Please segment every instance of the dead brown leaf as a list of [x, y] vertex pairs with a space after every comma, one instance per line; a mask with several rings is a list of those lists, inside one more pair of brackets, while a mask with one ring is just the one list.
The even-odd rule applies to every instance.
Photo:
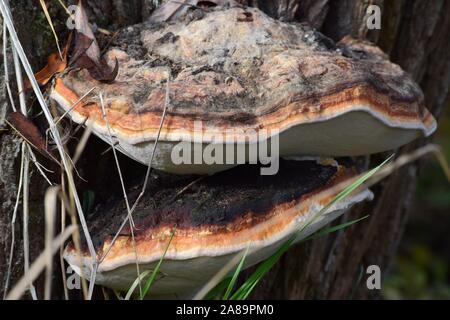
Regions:
[[75, 39], [70, 64], [71, 65], [79, 68], [86, 69], [93, 78], [99, 81], [106, 82], [112, 82], [117, 77], [119, 66], [116, 58], [114, 67], [112, 70], [101, 54], [101, 52], [92, 30], [88, 22], [88, 18], [80, 0], [79, 5], [79, 10], [76, 11], [75, 20]]
[[76, 35], [75, 45], [70, 65], [80, 68], [88, 70], [89, 74], [95, 79], [99, 81], [106, 82], [110, 82], [114, 81], [117, 76], [119, 67], [117, 59], [115, 61], [115, 65], [112, 70], [105, 60], [102, 58], [93, 58], [88, 55], [88, 49], [93, 45], [95, 45], [93, 39], [88, 38], [86, 35], [77, 32]]
[[[62, 61], [59, 53], [53, 53], [48, 57], [46, 66], [35, 74], [35, 77], [39, 85], [42, 86], [46, 85], [57, 73], [64, 71], [67, 66], [67, 56], [68, 48], [70, 44], [70, 37], [68, 43], [62, 52]], [[28, 78], [25, 82], [24, 87], [26, 91], [31, 89], [31, 84]]]
[[21, 137], [37, 151], [42, 155], [48, 159], [59, 163], [52, 153], [47, 147], [46, 141], [43, 137], [38, 129], [34, 123], [26, 117], [20, 112], [13, 112], [8, 115], [7, 122]]

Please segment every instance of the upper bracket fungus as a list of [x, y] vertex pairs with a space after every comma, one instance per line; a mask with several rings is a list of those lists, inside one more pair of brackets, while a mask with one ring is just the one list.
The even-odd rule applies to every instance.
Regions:
[[[125, 203], [118, 197], [99, 206], [89, 222], [91, 233], [98, 243], [97, 248], [98, 259], [106, 256], [99, 265], [96, 276], [96, 283], [119, 290], [128, 290], [137, 277], [136, 263], [140, 264], [140, 271], [153, 270], [167, 248], [158, 278], [150, 290], [150, 296], [164, 298], [190, 298], [222, 268], [233, 256], [248, 247], [250, 252], [245, 261], [245, 267], [259, 262], [271, 255], [279, 246], [304, 228], [297, 236], [297, 241], [306, 237], [319, 228], [342, 214], [354, 204], [373, 197], [369, 190], [360, 188], [319, 215], [316, 214], [347, 186], [348, 180], [356, 175], [356, 171], [349, 159], [338, 159], [337, 165], [321, 165], [313, 161], [281, 161], [278, 175], [260, 176], [257, 166], [243, 165], [205, 178], [192, 184], [184, 191], [185, 181], [154, 187], [146, 193], [134, 213], [135, 231], [135, 247], [130, 232], [124, 229], [112, 245], [112, 240], [126, 213]], [[92, 271], [91, 257], [86, 249], [79, 255], [72, 244], [65, 248], [64, 256], [75, 271], [88, 279]], [[137, 196], [138, 189], [130, 188], [130, 199]], [[169, 247], [169, 240], [176, 225], [176, 229]]]
[[[399, 147], [422, 135], [428, 136], [436, 129], [436, 121], [424, 106], [423, 94], [417, 84], [397, 65], [390, 62], [385, 54], [371, 44], [346, 38], [337, 44], [307, 26], [273, 20], [255, 8], [217, 8], [206, 14], [193, 19], [181, 18], [174, 22], [146, 23], [129, 27], [122, 31], [104, 56], [112, 69], [117, 58], [120, 67], [117, 77], [112, 83], [102, 83], [92, 77], [86, 69], [69, 71], [58, 78], [51, 95], [76, 123], [93, 121], [93, 131], [104, 140], [110, 140], [98, 97], [88, 97], [71, 109], [75, 102], [94, 86], [103, 92], [107, 117], [114, 141], [121, 152], [147, 165], [158, 133], [162, 112], [166, 105], [166, 93], [171, 98], [159, 140], [153, 164], [155, 168], [176, 173], [211, 173], [225, 169], [236, 163], [227, 161], [227, 150], [222, 151], [214, 163], [194, 162], [194, 150], [205, 150], [208, 145], [214, 149], [224, 145], [249, 146], [276, 138], [279, 142], [279, 156], [351, 156], [375, 153]], [[174, 148], [181, 142], [192, 144], [187, 156], [192, 162], [173, 163]], [[252, 160], [249, 151], [244, 151], [246, 163]]]

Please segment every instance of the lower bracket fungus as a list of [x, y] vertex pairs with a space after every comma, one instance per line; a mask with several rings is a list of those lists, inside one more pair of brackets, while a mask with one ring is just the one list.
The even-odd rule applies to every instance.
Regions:
[[[180, 174], [217, 172], [239, 164], [225, 149], [209, 163], [203, 159], [196, 161], [193, 149], [198, 148], [203, 153], [230, 145], [248, 147], [241, 154], [243, 163], [260, 160], [258, 155], [249, 155], [251, 146], [276, 139], [279, 156], [349, 156], [369, 154], [397, 148], [420, 136], [428, 136], [436, 129], [436, 122], [425, 106], [422, 92], [416, 83], [398, 65], [391, 63], [383, 52], [372, 44], [347, 38], [336, 43], [305, 25], [276, 21], [254, 8], [217, 8], [193, 20], [180, 18], [174, 22], [146, 23], [129, 27], [122, 31], [105, 54], [105, 58], [111, 69], [119, 62], [118, 78], [107, 84], [93, 78], [86, 69], [72, 69], [57, 78], [51, 95], [76, 123], [93, 122], [94, 133], [109, 142], [110, 137], [99, 99], [92, 95], [76, 103], [87, 92], [96, 86], [105, 98], [105, 108], [112, 138], [118, 149], [130, 157], [147, 165], [156, 139], [160, 133], [153, 166], [158, 169]], [[161, 132], [159, 128], [163, 111], [168, 104], [168, 108]], [[181, 148], [188, 145], [193, 148]]]
[[[116, 200], [107, 202], [97, 207], [89, 222], [91, 233], [97, 241], [97, 258], [101, 259], [95, 279], [96, 283], [114, 289], [127, 291], [137, 278], [136, 262], [141, 272], [153, 270], [166, 251], [157, 279], [150, 290], [150, 296], [162, 298], [190, 298], [222, 268], [236, 254], [248, 247], [249, 253], [245, 260], [246, 267], [256, 264], [271, 255], [280, 245], [306, 226], [298, 235], [297, 241], [304, 238], [339, 216], [354, 204], [373, 197], [368, 189], [357, 189], [344, 199], [334, 204], [325, 212], [312, 219], [347, 186], [348, 180], [356, 175], [356, 170], [348, 158], [337, 159], [337, 165], [322, 165], [314, 161], [295, 161], [281, 160], [279, 173], [271, 176], [260, 176], [258, 167], [253, 165], [243, 165], [199, 180], [185, 188], [186, 178], [165, 186], [154, 187], [146, 193], [133, 214], [135, 226], [135, 244], [128, 229], [123, 229], [112, 245], [112, 240], [127, 214], [125, 202]], [[66, 246], [64, 257], [75, 271], [88, 279], [91, 273], [91, 258], [86, 248], [79, 256], [73, 244]], [[129, 199], [137, 196], [138, 190], [133, 188]]]

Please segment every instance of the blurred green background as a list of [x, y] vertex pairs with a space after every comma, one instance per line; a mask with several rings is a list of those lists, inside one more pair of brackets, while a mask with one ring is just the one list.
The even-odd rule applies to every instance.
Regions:
[[[382, 291], [383, 298], [388, 299], [450, 299], [450, 186], [441, 168], [434, 157], [428, 157], [422, 167], [413, 209], [396, 257], [389, 272], [384, 280]], [[433, 141], [441, 146], [448, 163], [450, 159], [450, 105], [448, 105], [444, 115], [440, 120], [438, 130]]]

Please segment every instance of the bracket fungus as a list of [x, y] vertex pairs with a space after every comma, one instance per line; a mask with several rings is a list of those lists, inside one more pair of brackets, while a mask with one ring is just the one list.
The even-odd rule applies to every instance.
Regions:
[[[95, 283], [119, 290], [128, 290], [137, 278], [136, 261], [142, 271], [153, 270], [167, 249], [160, 271], [160, 276], [149, 291], [151, 296], [166, 298], [189, 298], [219, 271], [235, 254], [248, 247], [250, 253], [246, 258], [246, 266], [252, 265], [266, 258], [276, 250], [278, 246], [293, 236], [303, 227], [308, 226], [298, 235], [297, 242], [343, 213], [354, 204], [372, 198], [370, 190], [359, 188], [342, 201], [336, 203], [316, 219], [311, 219], [339, 193], [356, 174], [356, 170], [348, 158], [337, 159], [337, 165], [322, 165], [312, 161], [280, 161], [280, 171], [275, 175], [261, 177], [257, 166], [243, 165], [204, 178], [184, 190], [186, 179], [163, 186], [154, 186], [144, 197], [134, 212], [135, 232], [135, 248], [129, 231], [123, 230], [111, 247], [113, 237], [126, 214], [124, 201], [110, 201], [98, 206], [89, 223], [93, 237], [97, 240], [97, 254], [99, 259], [107, 252], [106, 258], [99, 264]], [[72, 244], [65, 248], [64, 256], [75, 271], [88, 279], [91, 272], [91, 257], [86, 249], [79, 255]], [[130, 196], [137, 196], [138, 190], [134, 189]], [[170, 246], [167, 245], [176, 226]]]
[[[226, 149], [212, 165], [193, 161], [193, 150], [197, 147], [204, 151], [209, 144], [213, 149], [225, 145], [242, 146], [246, 147], [276, 138], [279, 142], [279, 156], [351, 156], [369, 154], [397, 148], [422, 135], [428, 136], [436, 129], [436, 122], [424, 105], [424, 97], [418, 85], [398, 65], [391, 63], [382, 51], [369, 43], [346, 38], [336, 43], [305, 25], [276, 21], [254, 8], [213, 8], [206, 14], [164, 23], [146, 23], [129, 27], [122, 31], [104, 56], [112, 69], [117, 58], [120, 66], [118, 77], [111, 83], [102, 83], [92, 78], [87, 70], [71, 70], [57, 79], [51, 95], [75, 122], [93, 121], [94, 134], [110, 141], [99, 101], [96, 97], [87, 98], [71, 109], [75, 102], [95, 86], [104, 93], [107, 117], [116, 147], [130, 157], [144, 164], [148, 163], [158, 131], [164, 107], [167, 87], [170, 102], [159, 140], [153, 164], [155, 168], [175, 173], [213, 173], [230, 167]], [[174, 163], [173, 155], [180, 142], [195, 146], [187, 151], [190, 162]], [[245, 162], [252, 161], [246, 151]]]

